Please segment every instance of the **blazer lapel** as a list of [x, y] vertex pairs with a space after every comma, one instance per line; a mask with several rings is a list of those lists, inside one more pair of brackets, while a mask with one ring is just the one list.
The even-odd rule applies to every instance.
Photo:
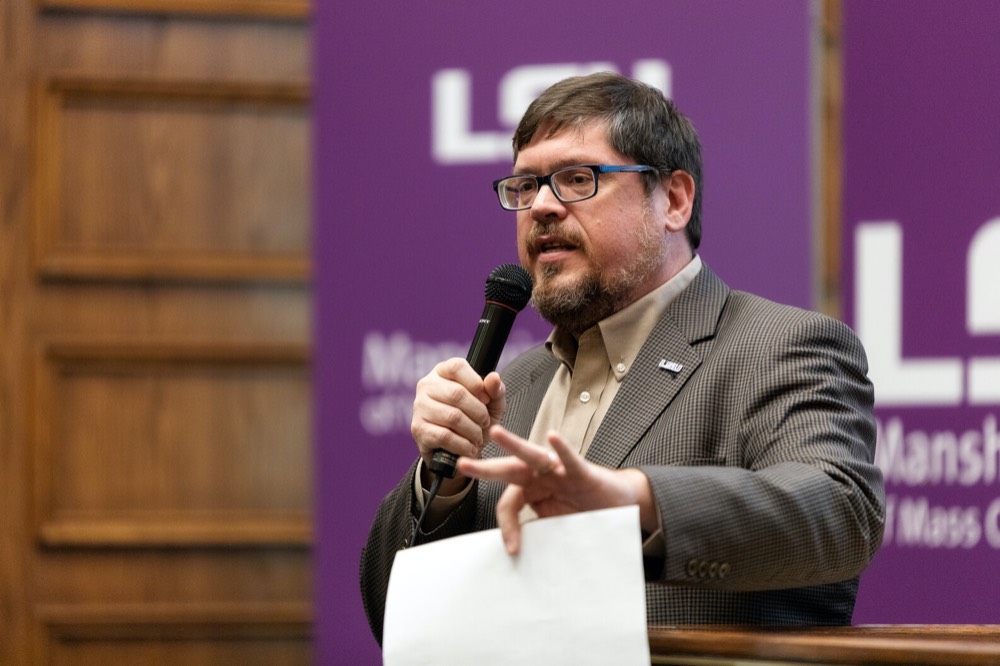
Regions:
[[659, 415], [665, 410], [702, 362], [702, 352], [697, 343], [714, 336], [717, 324], [730, 289], [704, 264], [697, 277], [671, 304], [646, 341], [628, 373], [586, 454], [588, 460], [609, 467], [619, 467]]

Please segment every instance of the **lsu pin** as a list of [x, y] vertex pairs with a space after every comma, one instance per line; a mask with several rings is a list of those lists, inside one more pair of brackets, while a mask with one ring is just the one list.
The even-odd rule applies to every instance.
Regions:
[[668, 361], [662, 358], [658, 365], [659, 369], [665, 370], [674, 374], [678, 374], [682, 370], [683, 366], [682, 364], [672, 361]]

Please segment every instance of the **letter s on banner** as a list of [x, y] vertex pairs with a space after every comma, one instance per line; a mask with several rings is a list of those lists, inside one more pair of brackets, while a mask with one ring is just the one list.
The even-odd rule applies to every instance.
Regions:
[[[510, 128], [515, 128], [530, 103], [547, 88], [558, 81], [573, 76], [582, 76], [603, 71], [618, 71], [614, 64], [603, 62], [592, 63], [537, 65], [528, 65], [511, 69], [501, 80], [499, 90], [499, 119]], [[669, 66], [665, 61], [657, 59], [647, 59], [633, 62], [632, 77], [660, 90], [669, 98], [671, 94], [671, 72]]]
[[[567, 77], [584, 75], [601, 71], [618, 71], [615, 66], [608, 62], [529, 65], [516, 67], [505, 74], [498, 85], [498, 118], [507, 128], [500, 131], [472, 131], [472, 79], [470, 70], [458, 68], [440, 70], [434, 73], [431, 83], [432, 121], [432, 157], [439, 164], [485, 163], [509, 161], [511, 157], [511, 134], [528, 106], [545, 88]], [[671, 71], [668, 63], [658, 59], [644, 59], [633, 62], [632, 77], [662, 90], [668, 98], [671, 94]]]

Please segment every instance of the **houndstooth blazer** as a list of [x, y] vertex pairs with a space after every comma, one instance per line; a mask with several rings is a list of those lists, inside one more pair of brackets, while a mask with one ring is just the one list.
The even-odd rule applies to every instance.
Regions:
[[[662, 553], [646, 559], [647, 616], [650, 624], [835, 625], [850, 624], [860, 574], [881, 544], [884, 518], [884, 491], [881, 473], [874, 463], [873, 391], [863, 348], [849, 328], [837, 320], [730, 289], [705, 265], [691, 285], [672, 302], [640, 351], [586, 453], [588, 460], [612, 468], [638, 467], [648, 476], [658, 507], [664, 537]], [[393, 558], [417, 522], [413, 482], [416, 465], [382, 502], [362, 555], [360, 585], [373, 634], [381, 642], [385, 595]], [[504, 426], [526, 438], [558, 363], [542, 346], [518, 357], [503, 373], [509, 401]], [[504, 486], [495, 482], [479, 482], [444, 523], [419, 538], [423, 542], [496, 526], [494, 508]], [[488, 444], [483, 456], [504, 455], [494, 444]]]

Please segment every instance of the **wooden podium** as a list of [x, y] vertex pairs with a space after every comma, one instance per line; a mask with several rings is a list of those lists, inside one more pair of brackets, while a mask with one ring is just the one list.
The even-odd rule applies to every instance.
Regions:
[[701, 626], [650, 627], [649, 636], [652, 664], [701, 664], [708, 666], [763, 664], [894, 664], [950, 666], [1000, 664], [1000, 625], [867, 625], [851, 627], [819, 628], [768, 628]]

